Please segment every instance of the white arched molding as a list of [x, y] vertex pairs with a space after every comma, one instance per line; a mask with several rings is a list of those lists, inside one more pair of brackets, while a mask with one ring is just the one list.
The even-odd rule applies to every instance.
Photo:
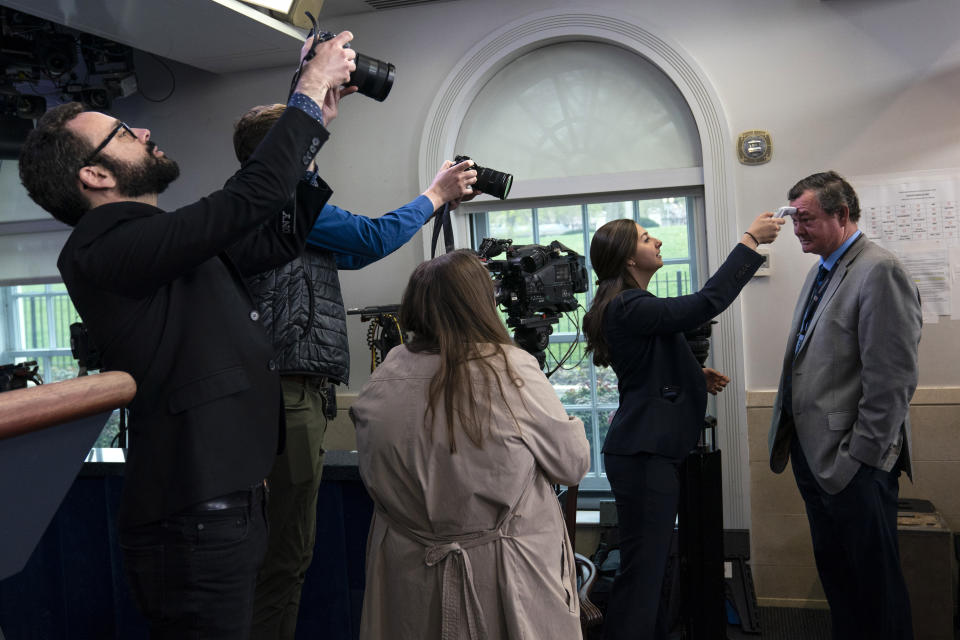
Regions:
[[[682, 49], [642, 25], [627, 21], [624, 17], [600, 13], [559, 13], [553, 11], [533, 14], [515, 21], [492, 33], [466, 53], [444, 81], [428, 113], [421, 139], [419, 157], [419, 180], [422, 187], [428, 186], [438, 165], [454, 155], [454, 146], [461, 122], [474, 99], [489, 79], [509, 63], [531, 50], [561, 41], [592, 40], [618, 45], [647, 58], [672, 80], [688, 103], [699, 131], [703, 160], [703, 179], [708, 265], [710, 274], [717, 269], [739, 237], [733, 189], [730, 136], [719, 100], [702, 72]], [[714, 366], [731, 377], [734, 383], [717, 396], [718, 444], [723, 452], [724, 522], [726, 528], [750, 528], [749, 466], [747, 444], [743, 350], [740, 306], [737, 300], [719, 319], [712, 332]], [[467, 246], [466, 229], [457, 229], [458, 246]], [[524, 189], [523, 197], [558, 195], [554, 193], [531, 193]], [[429, 258], [430, 247], [425, 244], [425, 258]]]

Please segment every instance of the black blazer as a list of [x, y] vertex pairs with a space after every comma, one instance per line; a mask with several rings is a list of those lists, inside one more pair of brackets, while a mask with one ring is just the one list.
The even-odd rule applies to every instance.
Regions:
[[604, 442], [603, 453], [625, 455], [646, 452], [680, 459], [685, 456], [696, 446], [703, 424], [707, 400], [705, 377], [683, 334], [704, 324], [729, 306], [762, 263], [762, 256], [739, 242], [726, 260], [698, 293], [678, 297], [661, 299], [642, 289], [628, 289], [611, 301], [604, 313], [603, 329], [611, 357], [611, 365], [617, 375], [620, 401]]
[[[128, 371], [137, 382], [138, 392], [130, 406], [129, 445], [120, 515], [120, 527], [157, 521], [192, 504], [248, 487], [268, 475], [274, 461], [282, 422], [281, 393], [270, 341], [259, 322], [259, 315], [241, 277], [280, 265], [299, 254], [312, 223], [331, 193], [325, 184], [318, 188], [297, 180], [328, 135], [324, 127], [300, 110], [288, 108], [251, 158], [224, 188], [192, 204], [170, 212], [137, 202], [108, 203], [84, 214], [59, 255], [58, 266], [71, 297], [101, 355], [104, 369]], [[296, 185], [300, 199], [312, 200], [309, 206], [299, 206], [294, 219], [280, 213]]]

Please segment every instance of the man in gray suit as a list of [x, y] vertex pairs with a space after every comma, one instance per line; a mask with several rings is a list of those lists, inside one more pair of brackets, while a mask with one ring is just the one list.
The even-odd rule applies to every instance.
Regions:
[[922, 326], [919, 293], [912, 279], [894, 255], [870, 241], [858, 229], [859, 201], [851, 185], [834, 171], [811, 175], [797, 183], [789, 192], [795, 233], [804, 252], [820, 255], [819, 265], [810, 270], [794, 312], [769, 439], [771, 469], [780, 474], [790, 456], [797, 484], [806, 506], [818, 572], [830, 607], [834, 640], [913, 639], [909, 600], [900, 565], [896, 521], [900, 470], [911, 473], [909, 405], [918, 379], [918, 346]]

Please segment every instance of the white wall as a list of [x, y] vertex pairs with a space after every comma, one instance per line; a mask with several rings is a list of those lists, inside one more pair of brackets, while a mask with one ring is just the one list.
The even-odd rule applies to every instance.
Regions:
[[[712, 84], [728, 122], [740, 226], [744, 227], [760, 212], [783, 204], [788, 187], [808, 173], [833, 168], [848, 176], [960, 167], [960, 43], [955, 25], [960, 24], [960, 4], [953, 0], [712, 0], [553, 2], [549, 0], [462, 1], [339, 18], [324, 25], [333, 30], [348, 28], [356, 34], [355, 47], [363, 53], [393, 62], [397, 67], [396, 85], [384, 104], [356, 95], [344, 103], [341, 117], [331, 125], [332, 137], [323, 150], [323, 175], [335, 190], [333, 202], [357, 213], [375, 215], [412, 198], [427, 185], [418, 184], [417, 166], [420, 139], [429, 107], [447, 75], [466, 52], [489, 33], [533, 13], [551, 9], [563, 13], [615, 12], [664, 38], [689, 55]], [[136, 96], [117, 103], [116, 114], [135, 126], [149, 126], [160, 146], [181, 163], [184, 175], [161, 199], [162, 206], [180, 205], [220, 185], [236, 167], [230, 140], [232, 122], [250, 105], [284, 100], [297, 51], [291, 50], [291, 68], [218, 76], [175, 65], [178, 85], [172, 99], [156, 105]], [[789, 229], [772, 248], [773, 276], [751, 283], [742, 297], [747, 389], [775, 389], [793, 304], [813, 256], [802, 255]], [[408, 274], [423, 256], [421, 237], [377, 265], [341, 276], [347, 307], [398, 302]], [[960, 323], [947, 320], [925, 328], [921, 352], [921, 385], [960, 385], [960, 367], [955, 366], [960, 342]], [[733, 143], [738, 132], [762, 128], [773, 134], [773, 161], [753, 168], [735, 165]], [[369, 374], [364, 323], [349, 318], [353, 360], [352, 390], [357, 390]], [[144, 94], [155, 96], [165, 94], [169, 82], [162, 69], [145, 57], [138, 62]]]
[[[759, 213], [783, 204], [790, 185], [812, 172], [833, 168], [848, 176], [960, 167], [960, 43], [955, 26], [960, 22], [960, 3], [950, 0], [686, 0], [641, 3], [624, 0], [595, 0], [589, 4], [543, 0], [491, 0], [482, 3], [460, 2], [345, 18], [332, 26], [354, 31], [358, 49], [394, 61], [398, 68], [397, 86], [383, 106], [364, 99], [334, 125], [337, 139], [345, 130], [390, 144], [410, 144], [392, 151], [407, 162], [388, 177], [399, 191], [414, 185], [416, 144], [426, 110], [447, 74], [465, 52], [490, 32], [530, 14], [550, 9], [560, 12], [618, 11], [687, 52], [710, 80], [722, 104], [730, 128], [731, 154], [737, 132], [764, 128], [773, 135], [774, 155], [770, 163], [758, 167], [735, 166], [736, 192], [743, 229]], [[773, 276], [753, 282], [742, 297], [747, 389], [775, 389], [792, 310], [804, 276], [815, 257], [803, 255], [789, 228], [772, 248]], [[921, 352], [921, 385], [960, 385], [960, 368], [954, 364], [960, 352], [960, 322], [945, 320], [926, 327]], [[410, 252], [414, 260], [403, 264], [398, 256], [377, 271], [344, 280], [349, 303], [373, 304], [379, 291], [402, 286], [402, 279], [422, 253]], [[351, 148], [348, 164], [362, 163], [363, 148]], [[398, 121], [409, 123], [405, 135], [391, 130]], [[385, 200], [370, 200], [372, 206], [389, 202], [390, 186], [384, 185]], [[397, 111], [385, 119], [376, 114], [386, 108]], [[354, 195], [337, 193], [349, 207]]]

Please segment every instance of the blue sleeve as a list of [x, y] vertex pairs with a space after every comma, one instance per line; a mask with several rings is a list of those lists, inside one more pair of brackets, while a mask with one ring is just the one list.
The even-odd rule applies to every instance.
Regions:
[[434, 212], [432, 202], [425, 196], [421, 195], [413, 201], [393, 211], [388, 212], [377, 218], [356, 215], [332, 205], [325, 205], [307, 237], [307, 246], [334, 251], [339, 269], [350, 270], [359, 269], [388, 255], [403, 245], [427, 222]]

